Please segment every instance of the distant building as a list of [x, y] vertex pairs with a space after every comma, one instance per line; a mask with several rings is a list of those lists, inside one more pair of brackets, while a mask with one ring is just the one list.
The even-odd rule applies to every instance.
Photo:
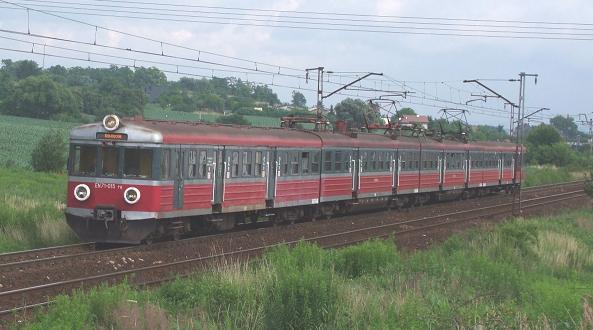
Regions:
[[399, 118], [399, 124], [402, 125], [416, 125], [420, 126], [425, 129], [428, 129], [429, 118], [425, 115], [404, 115]]

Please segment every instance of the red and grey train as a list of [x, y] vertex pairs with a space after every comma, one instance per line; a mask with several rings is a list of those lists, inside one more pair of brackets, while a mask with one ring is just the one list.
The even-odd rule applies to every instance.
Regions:
[[70, 136], [69, 177], [66, 216], [68, 224], [82, 240], [109, 243], [139, 243], [191, 233], [231, 229], [238, 223], [255, 221], [262, 216], [271, 217], [275, 221], [291, 221], [347, 213], [353, 206], [366, 205], [397, 208], [440, 198], [447, 194], [471, 195], [512, 189], [520, 184], [522, 173], [517, 161], [520, 152], [515, 144], [494, 142], [484, 143], [466, 143], [451, 141], [440, 141], [427, 137], [399, 137], [370, 133], [344, 134], [327, 131], [313, 131], [288, 128], [262, 128], [182, 122], [147, 121], [140, 119], [120, 120], [116, 115], [109, 115], [100, 123], [84, 125], [72, 130]]

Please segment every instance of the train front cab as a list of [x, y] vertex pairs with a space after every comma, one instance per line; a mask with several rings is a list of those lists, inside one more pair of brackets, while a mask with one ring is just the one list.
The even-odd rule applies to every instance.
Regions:
[[100, 141], [73, 141], [70, 148], [68, 193], [66, 215], [68, 224], [82, 240], [91, 241], [129, 243], [138, 243], [155, 231], [158, 215], [162, 208], [173, 207], [173, 181], [160, 179], [162, 150], [154, 146]]

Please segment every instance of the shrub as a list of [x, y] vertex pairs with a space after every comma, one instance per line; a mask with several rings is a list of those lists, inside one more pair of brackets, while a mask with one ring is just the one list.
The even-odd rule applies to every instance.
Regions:
[[216, 122], [218, 123], [227, 124], [244, 125], [248, 125], [250, 124], [248, 120], [247, 120], [242, 116], [238, 114], [231, 114], [233, 115], [217, 117]]
[[60, 133], [52, 130], [41, 139], [36, 146], [31, 155], [31, 164], [34, 170], [48, 172], [59, 172], [64, 170], [66, 162], [66, 144]]

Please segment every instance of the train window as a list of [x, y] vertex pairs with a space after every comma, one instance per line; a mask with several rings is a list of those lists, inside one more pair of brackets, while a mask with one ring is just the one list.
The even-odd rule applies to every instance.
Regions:
[[72, 171], [71, 171], [73, 175], [95, 175], [95, 171], [97, 158], [97, 146], [74, 146], [72, 154]]
[[324, 154], [324, 158], [323, 160], [324, 166], [323, 168], [324, 172], [331, 172], [332, 170], [332, 164], [333, 152], [331, 151], [326, 151]]
[[335, 153], [334, 170], [337, 172], [342, 172], [343, 170], [343, 151], [336, 151]]
[[281, 168], [282, 175], [288, 175], [289, 163], [289, 157], [290, 153], [282, 153], [282, 157]]
[[362, 152], [361, 155], [360, 160], [362, 164], [361, 163], [362, 171], [364, 172], [368, 171], [368, 153], [366, 152]]
[[255, 154], [255, 175], [259, 177], [262, 175], [263, 171], [263, 164], [262, 153], [261, 151], [257, 151]]
[[304, 175], [308, 175], [309, 173], [309, 157], [310, 153], [308, 152], [302, 152], [301, 155], [301, 162], [302, 174]]
[[319, 173], [319, 159], [320, 153], [318, 152], [313, 152], [311, 164], [311, 172], [314, 173]]
[[190, 178], [195, 178], [197, 175], [198, 162], [197, 157], [197, 151], [193, 150], [189, 150], [187, 153], [188, 157], [188, 167], [187, 172], [188, 170], [187, 177]]
[[105, 176], [113, 177], [118, 175], [119, 153], [118, 149], [113, 147], [103, 147], [102, 150], [102, 175]]
[[252, 169], [253, 171], [252, 158], [252, 153], [249, 151], [243, 151], [242, 154], [242, 177], [249, 177], [253, 175]]
[[299, 153], [297, 152], [292, 152], [288, 155], [290, 155], [290, 163], [291, 175], [299, 175]]
[[238, 177], [239, 175], [239, 153], [238, 151], [234, 151], [231, 155], [231, 177]]
[[207, 165], [208, 167], [207, 158], [207, 153], [205, 150], [201, 150], [199, 153], [199, 171], [198, 176], [201, 178], [206, 178], [207, 176]]
[[124, 177], [145, 178], [152, 178], [152, 168], [153, 150], [149, 149], [137, 149], [125, 148], [124, 151], [124, 162], [123, 175]]
[[162, 151], [161, 164], [161, 178], [164, 179], [168, 179], [170, 176], [170, 161], [171, 151], [168, 149], [163, 149]]

